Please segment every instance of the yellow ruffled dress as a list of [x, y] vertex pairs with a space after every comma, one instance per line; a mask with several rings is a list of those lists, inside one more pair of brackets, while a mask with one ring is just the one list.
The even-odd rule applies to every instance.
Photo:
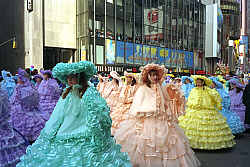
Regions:
[[185, 131], [185, 133], [189, 140], [191, 147], [197, 149], [213, 150], [232, 147], [235, 145], [234, 138], [225, 118], [217, 111], [220, 111], [222, 107], [221, 103], [222, 99], [220, 97], [219, 93], [215, 90], [206, 87], [202, 88], [196, 87], [192, 89], [192, 90], [188, 99], [186, 113], [185, 115], [179, 117], [179, 124], [181, 128]]

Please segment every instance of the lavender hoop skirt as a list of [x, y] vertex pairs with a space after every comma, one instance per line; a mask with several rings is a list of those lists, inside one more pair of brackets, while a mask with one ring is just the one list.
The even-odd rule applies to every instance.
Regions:
[[40, 113], [39, 115], [39, 111], [35, 110], [30, 112], [24, 112], [21, 110], [12, 110], [11, 117], [12, 117], [13, 127], [19, 132], [29, 141], [35, 141], [40, 134], [41, 130], [44, 128], [46, 121]]
[[[23, 137], [19, 135], [16, 131], [12, 130], [12, 135], [10, 136], [9, 135], [9, 131], [7, 131], [8, 132], [7, 136], [9, 136], [9, 137], [1, 137], [0, 140], [0, 167], [15, 167], [16, 165], [20, 160], [19, 160], [21, 156], [25, 154], [25, 151], [27, 146]], [[1, 132], [1, 136], [4, 136], [4, 132], [2, 131]], [[5, 132], [6, 134], [6, 130]]]

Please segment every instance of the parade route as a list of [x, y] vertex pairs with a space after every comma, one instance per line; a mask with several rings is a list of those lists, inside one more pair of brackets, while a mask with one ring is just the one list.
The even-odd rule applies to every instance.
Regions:
[[195, 150], [196, 154], [202, 165], [201, 167], [250, 167], [250, 133], [246, 134], [245, 134], [241, 137], [235, 139], [236, 143], [235, 147], [233, 149], [229, 150], [208, 151], [205, 151]]

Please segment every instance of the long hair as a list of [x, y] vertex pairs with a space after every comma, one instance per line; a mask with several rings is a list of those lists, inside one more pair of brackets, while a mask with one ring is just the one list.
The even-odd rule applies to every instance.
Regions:
[[236, 87], [236, 93], [241, 93], [239, 92], [243, 91], [243, 89]]
[[131, 83], [131, 87], [132, 86], [136, 85], [136, 80], [137, 79], [133, 78]]

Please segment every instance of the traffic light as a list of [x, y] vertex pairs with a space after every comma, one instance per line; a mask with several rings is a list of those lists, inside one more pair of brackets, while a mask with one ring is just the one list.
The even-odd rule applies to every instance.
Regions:
[[16, 38], [14, 38], [13, 41], [13, 48], [16, 49]]

